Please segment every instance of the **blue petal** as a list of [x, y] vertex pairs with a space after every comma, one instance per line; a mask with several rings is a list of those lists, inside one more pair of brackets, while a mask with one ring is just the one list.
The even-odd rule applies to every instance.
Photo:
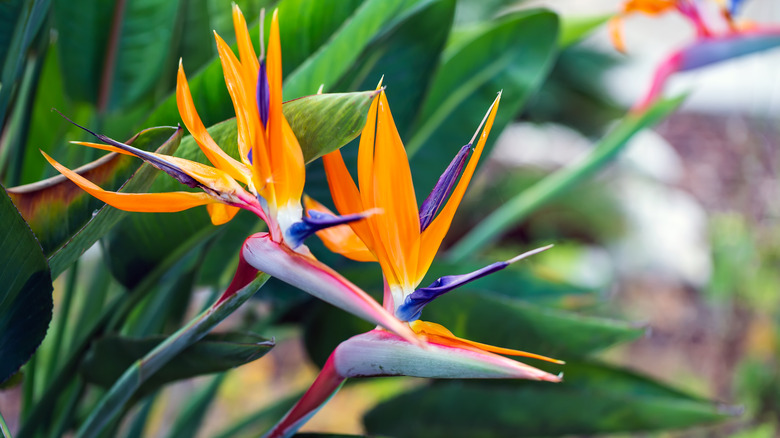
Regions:
[[396, 316], [403, 321], [413, 321], [418, 319], [424, 307], [436, 298], [463, 285], [505, 268], [515, 262], [551, 248], [551, 245], [532, 250], [517, 256], [509, 260], [501, 262], [497, 262], [480, 269], [467, 274], [446, 276], [439, 278], [427, 287], [417, 289], [405, 298], [404, 302], [396, 310]]
[[741, 5], [744, 1], [745, 0], [731, 0], [729, 6], [729, 13], [733, 16], [737, 15], [738, 12]]
[[405, 298], [404, 302], [396, 311], [396, 316], [403, 321], [413, 321], [418, 319], [424, 307], [436, 298], [463, 285], [480, 278], [503, 269], [510, 265], [508, 262], [497, 262], [469, 274], [445, 276], [435, 280], [429, 287], [419, 288]]
[[296, 222], [288, 229], [286, 239], [288, 244], [293, 248], [299, 246], [305, 239], [318, 231], [328, 228], [353, 222], [365, 218], [365, 214], [355, 214], [340, 216], [336, 216], [312, 210], [308, 210], [308, 217], [304, 217], [300, 222]]
[[462, 147], [440, 177], [429, 196], [424, 201], [420, 209], [420, 223], [421, 231], [425, 230], [433, 220], [439, 209], [451, 192], [458, 178], [461, 174], [472, 145], [470, 142]]

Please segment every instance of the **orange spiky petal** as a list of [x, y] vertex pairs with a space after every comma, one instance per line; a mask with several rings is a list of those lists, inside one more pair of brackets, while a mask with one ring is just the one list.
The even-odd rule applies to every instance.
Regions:
[[125, 211], [142, 212], [178, 212], [194, 207], [219, 202], [205, 193], [179, 192], [141, 194], [135, 193], [121, 193], [106, 191], [98, 186], [62, 165], [41, 150], [47, 161], [66, 177], [91, 195], [112, 206]]
[[382, 212], [372, 217], [379, 238], [388, 253], [390, 264], [393, 268], [402, 286], [416, 286], [415, 282], [420, 231], [419, 213], [407, 155], [391, 114], [385, 93], [381, 91], [377, 111], [377, 125], [373, 167], [374, 183], [374, 206]]
[[234, 29], [238, 46], [244, 80], [248, 84], [256, 84], [260, 65], [249, 34], [246, 21], [238, 5], [233, 3], [233, 17]]
[[409, 324], [413, 331], [419, 335], [423, 335], [431, 342], [447, 345], [452, 347], [469, 349], [473, 351], [482, 352], [487, 352], [505, 355], [525, 357], [546, 361], [558, 364], [564, 364], [564, 362], [559, 360], [536, 354], [523, 351], [493, 346], [488, 344], [480, 343], [457, 337], [442, 325], [421, 320], [417, 320]]
[[177, 86], [176, 95], [178, 108], [183, 122], [209, 161], [216, 167], [228, 173], [231, 177], [248, 185], [251, 180], [251, 173], [247, 167], [224, 152], [216, 143], [209, 134], [197, 112], [181, 61], [180, 60], [177, 77]]
[[[340, 214], [345, 215], [359, 213], [368, 209], [363, 206], [360, 193], [345, 164], [342, 156], [340, 150], [336, 150], [322, 157], [331, 196]], [[368, 248], [375, 249], [370, 227], [366, 220], [349, 223], [349, 225], [352, 229]]]
[[273, 171], [274, 189], [278, 205], [294, 202], [298, 203], [302, 194], [305, 176], [303, 155], [298, 141], [284, 117], [282, 110], [282, 58], [279, 31], [278, 10], [275, 10], [272, 18], [266, 55], [266, 68], [269, 91], [269, 112], [266, 137], [269, 154]]

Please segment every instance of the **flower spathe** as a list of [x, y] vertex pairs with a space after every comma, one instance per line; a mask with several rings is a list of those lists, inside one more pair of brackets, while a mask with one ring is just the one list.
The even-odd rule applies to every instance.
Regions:
[[[258, 270], [283, 279], [317, 297], [341, 307], [398, 334], [413, 343], [421, 344], [412, 331], [346, 279], [317, 261], [302, 242], [317, 230], [364, 218], [363, 211], [343, 217], [302, 218], [301, 200], [305, 178], [304, 160], [300, 145], [282, 111], [282, 64], [277, 11], [272, 17], [265, 59], [258, 59], [250, 38], [246, 22], [238, 6], [233, 5], [233, 20], [238, 48], [238, 57], [218, 34], [214, 34], [226, 84], [235, 109], [237, 129], [238, 159], [226, 154], [210, 135], [197, 112], [182, 64], [178, 68], [176, 96], [178, 108], [183, 122], [212, 166], [176, 157], [143, 151], [83, 128], [107, 144], [77, 142], [86, 146], [136, 156], [172, 176], [189, 187], [200, 188], [202, 192], [183, 192], [140, 194], [119, 193], [106, 191], [61, 165], [44, 153], [45, 158], [68, 178], [95, 197], [122, 210], [142, 212], [175, 212], [206, 204], [212, 221], [216, 225], [230, 221], [240, 208], [252, 211], [268, 225], [268, 232], [249, 238], [242, 249], [239, 265], [233, 281], [218, 302], [250, 282]], [[311, 275], [319, 275], [328, 281], [307, 282]], [[259, 248], [252, 243], [261, 241], [268, 244]], [[289, 262], [283, 265], [276, 260]]]
[[[329, 399], [348, 377], [402, 376], [435, 378], [517, 378], [559, 382], [561, 377], [508, 358], [502, 355], [522, 356], [557, 363], [563, 362], [530, 353], [488, 345], [458, 337], [441, 325], [418, 319], [424, 306], [436, 297], [472, 280], [505, 268], [510, 264], [548, 248], [533, 250], [504, 262], [498, 262], [469, 274], [442, 277], [428, 287], [417, 288], [432, 262], [475, 170], [497, 111], [500, 95], [494, 101], [471, 141], [460, 149], [423, 204], [418, 210], [407, 156], [392, 118], [386, 96], [383, 90], [369, 108], [369, 118], [361, 135], [358, 156], [358, 185], [351, 177], [338, 150], [323, 157], [333, 201], [341, 215], [373, 209], [378, 212], [362, 220], [316, 233], [327, 247], [355, 260], [380, 262], [385, 280], [384, 307], [406, 322], [426, 348], [421, 348], [385, 330], [377, 329], [353, 337], [343, 342], [333, 351], [318, 377], [301, 399], [265, 437], [289, 437]], [[306, 211], [331, 214], [325, 207], [313, 200], [305, 198]]]

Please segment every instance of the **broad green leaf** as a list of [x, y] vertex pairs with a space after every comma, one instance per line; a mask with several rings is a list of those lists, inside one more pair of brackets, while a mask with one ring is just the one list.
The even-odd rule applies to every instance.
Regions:
[[305, 95], [315, 93], [320, 85], [324, 84], [326, 88], [338, 82], [342, 75], [347, 72], [358, 58], [362, 50], [373, 38], [376, 33], [395, 17], [399, 16], [408, 8], [412, 6], [420, 0], [399, 0], [395, 1], [377, 0], [365, 0], [331, 37], [325, 45], [315, 52], [285, 78], [284, 91], [285, 98], [295, 98]]
[[114, 65], [105, 67], [112, 69], [110, 96], [106, 96], [109, 109], [122, 109], [134, 103], [151, 91], [159, 81], [163, 72], [170, 71], [172, 66], [166, 66], [174, 34], [176, 17], [179, 6], [179, 0], [135, 0], [130, 2], [118, 3], [124, 5], [121, 22], [113, 24], [121, 27], [121, 33], [115, 47], [109, 48], [116, 54]]
[[457, 290], [435, 300], [423, 310], [422, 319], [442, 324], [458, 336], [468, 339], [493, 345], [522, 350], [554, 357], [565, 361], [597, 352], [618, 343], [634, 340], [642, 336], [646, 331], [643, 327], [620, 321], [591, 316], [534, 305], [521, 300], [490, 293]]
[[463, 260], [472, 254], [496, 241], [502, 233], [525, 218], [539, 207], [591, 175], [610, 161], [623, 147], [636, 132], [654, 125], [674, 111], [682, 102], [683, 98], [658, 101], [644, 112], [628, 114], [618, 125], [596, 144], [593, 150], [587, 157], [557, 171], [511, 199], [498, 209], [490, 214], [454, 245], [450, 251], [449, 258], [454, 261]]
[[131, 364], [112, 385], [90, 413], [88, 418], [83, 422], [76, 435], [80, 438], [95, 437], [99, 436], [105, 427], [114, 420], [132, 398], [137, 391], [159, 371], [186, 349], [201, 340], [216, 326], [256, 293], [268, 279], [268, 274], [259, 274], [254, 281], [219, 303], [207, 308], [176, 332], [169, 336], [142, 357]]
[[[40, 182], [9, 189], [10, 196], [43, 244], [55, 277], [64, 270], [122, 218], [126, 213], [106, 205], [89, 195], [63, 176], [59, 175]], [[83, 176], [108, 190], [115, 190], [120, 187], [123, 192], [143, 192], [150, 186], [156, 173], [155, 169], [132, 157], [112, 153], [81, 168]], [[183, 131], [170, 128], [151, 128], [138, 134], [128, 141], [138, 148], [165, 153], [174, 152], [180, 141]], [[131, 174], [133, 179], [126, 180]]]
[[61, 72], [68, 96], [75, 101], [97, 103], [104, 65], [111, 33], [113, 10], [117, 2], [97, 0], [53, 0], [53, 20], [58, 32], [57, 48], [61, 62]]
[[[138, 395], [148, 394], [168, 383], [201, 375], [224, 371], [253, 361], [261, 357], [273, 347], [274, 342], [252, 334], [231, 332], [231, 333], [210, 334], [185, 349], [162, 367], [139, 388]], [[167, 337], [157, 336], [142, 338], [128, 338], [111, 335], [97, 340], [85, 357], [80, 372], [88, 382], [108, 388], [121, 376], [124, 371], [146, 355]]]
[[373, 89], [379, 80], [383, 77], [383, 85], [387, 87], [388, 99], [393, 110], [394, 119], [404, 138], [421, 104], [439, 60], [451, 27], [455, 8], [455, 0], [429, 0], [420, 2], [398, 18], [394, 25], [380, 34], [365, 48], [355, 64], [341, 80], [339, 87], [346, 90], [357, 89]]
[[534, 10], [515, 13], [502, 18], [456, 46], [447, 48], [428, 95], [417, 118], [415, 135], [406, 143], [418, 197], [424, 198], [436, 182], [439, 174], [462, 145], [468, 142], [499, 91], [503, 89], [503, 95], [485, 153], [489, 152], [490, 148], [507, 123], [515, 118], [527, 99], [540, 85], [548, 73], [557, 54], [557, 41], [558, 23], [556, 15], [547, 11]]
[[363, 418], [369, 434], [386, 434], [391, 436], [464, 437], [522, 437], [588, 435], [622, 432], [651, 431], [687, 427], [729, 419], [728, 411], [717, 404], [688, 395], [631, 372], [604, 365], [581, 363], [570, 363], [559, 368], [564, 372], [565, 381], [559, 384], [523, 381], [437, 381], [432, 385], [414, 390], [378, 405]]
[[0, 2], [0, 71], [2, 71], [3, 66], [9, 51], [15, 28], [21, 22], [20, 18], [23, 4], [22, 0], [9, 0]]
[[[112, 271], [119, 281], [128, 286], [140, 280], [144, 273], [172, 251], [194, 236], [204, 239], [213, 235], [219, 228], [212, 226], [205, 208], [195, 208], [184, 212], [157, 214], [132, 214], [107, 239], [109, 258]], [[288, 102], [283, 105], [283, 110], [305, 153], [305, 158], [308, 162], [325, 152], [337, 149], [357, 136], [365, 123], [367, 112], [375, 91], [367, 92], [314, 95]], [[235, 118], [208, 128], [213, 139], [230, 155], [238, 157], [236, 126]], [[206, 163], [206, 159], [192, 137], [185, 137], [175, 156]], [[257, 226], [258, 220], [253, 214], [240, 215], [225, 227], [243, 227], [245, 239]], [[162, 175], [152, 185], [151, 192], [167, 192], [186, 189], [174, 179]], [[237, 253], [239, 246], [235, 246], [232, 254]]]
[[359, 135], [365, 123], [370, 105], [377, 93], [373, 91], [314, 95], [286, 102], [283, 106], [283, 111], [299, 142], [302, 150], [305, 162], [310, 162], [341, 147]]
[[32, 232], [19, 213], [3, 188], [0, 194], [0, 227], [4, 231], [0, 242], [0, 329], [0, 383], [12, 376], [33, 354], [44, 338], [52, 317], [52, 276], [40, 246]]
[[[16, 17], [16, 26], [11, 26], [13, 29], [7, 46], [5, 59], [0, 59], [2, 66], [0, 73], [0, 84], [4, 84], [0, 89], [0, 126], [5, 126], [7, 117], [10, 109], [9, 105], [16, 90], [17, 83], [25, 69], [25, 58], [37, 35], [40, 39], [42, 32], [42, 26], [49, 12], [51, 0], [35, 0], [27, 2]], [[7, 15], [11, 16], [13, 12], [9, 10]]]
[[138, 0], [130, 2], [114, 2], [95, 0], [81, 0], [73, 1], [55, 0], [54, 14], [55, 24], [59, 31], [58, 43], [63, 75], [70, 97], [77, 101], [87, 102], [102, 109], [122, 109], [136, 102], [154, 89], [165, 70], [172, 43], [179, 1]]

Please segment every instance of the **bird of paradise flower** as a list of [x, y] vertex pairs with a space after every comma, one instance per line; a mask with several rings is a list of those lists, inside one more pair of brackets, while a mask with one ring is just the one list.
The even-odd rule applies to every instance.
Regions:
[[[342, 342], [332, 353], [312, 386], [279, 423], [266, 434], [266, 438], [291, 436], [336, 392], [347, 378], [400, 375], [435, 378], [519, 378], [557, 382], [562, 378], [500, 355], [508, 355], [529, 357], [559, 363], [563, 362], [526, 352], [498, 347], [459, 338], [440, 324], [419, 320], [423, 308], [435, 298], [473, 280], [505, 268], [512, 263], [549, 248], [543, 247], [468, 274], [441, 277], [428, 287], [418, 288], [442, 242], [476, 167], [494, 120], [500, 98], [496, 98], [471, 141], [463, 146], [438, 181], [430, 195], [418, 210], [408, 159], [391, 114], [386, 96], [383, 90], [370, 107], [368, 120], [361, 135], [358, 156], [358, 185], [352, 178], [338, 150], [325, 156], [323, 160], [333, 200], [340, 214], [353, 214], [370, 208], [381, 211], [361, 221], [317, 232], [327, 247], [354, 260], [379, 262], [385, 279], [384, 307], [410, 326], [427, 348], [420, 348], [382, 329], [375, 329]], [[326, 207], [306, 197], [306, 210], [314, 217], [332, 214]], [[256, 244], [248, 241], [249, 249]]]
[[622, 36], [621, 25], [624, 18], [629, 15], [639, 13], [653, 16], [669, 12], [677, 12], [695, 28], [696, 36], [693, 42], [670, 54], [657, 67], [648, 91], [634, 108], [635, 112], [646, 109], [660, 96], [669, 77], [675, 73], [693, 70], [737, 57], [765, 50], [780, 45], [780, 28], [763, 25], [736, 19], [739, 9], [744, 2], [740, 0], [628, 0], [623, 3], [621, 12], [610, 21], [610, 34], [614, 45], [620, 52], [625, 52], [625, 44]]
[[302, 217], [301, 199], [305, 180], [304, 160], [299, 143], [282, 112], [282, 64], [277, 11], [272, 17], [266, 56], [258, 59], [250, 38], [246, 22], [238, 6], [233, 5], [233, 18], [240, 60], [215, 31], [215, 37], [227, 87], [235, 108], [239, 156], [238, 160], [224, 152], [210, 136], [197, 112], [181, 62], [178, 71], [176, 97], [181, 118], [212, 166], [172, 156], [143, 151], [82, 127], [106, 144], [75, 142], [81, 145], [138, 157], [190, 187], [202, 189], [202, 192], [138, 193], [121, 193], [106, 191], [62, 165], [43, 152], [46, 159], [59, 171], [80, 187], [97, 198], [119, 209], [137, 212], [175, 212], [206, 204], [212, 222], [217, 225], [230, 221], [241, 208], [251, 211], [267, 224], [268, 232], [257, 234], [251, 240], [267, 238], [269, 245], [262, 251], [253, 251], [249, 263], [245, 257], [246, 249], [241, 250], [239, 264], [233, 280], [217, 303], [222, 301], [250, 282], [259, 270], [281, 279], [313, 295], [393, 332], [412, 342], [418, 342], [412, 331], [363, 291], [339, 274], [315, 259], [302, 241], [315, 231], [364, 218], [363, 212], [340, 217], [331, 216], [315, 218]]

